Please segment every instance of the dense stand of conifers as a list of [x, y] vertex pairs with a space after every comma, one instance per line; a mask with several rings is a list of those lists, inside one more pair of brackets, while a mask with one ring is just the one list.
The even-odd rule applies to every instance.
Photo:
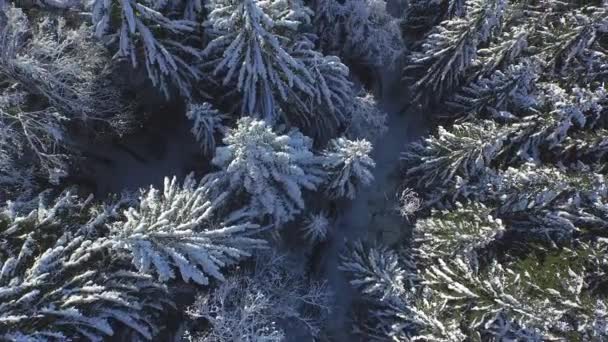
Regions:
[[437, 341], [600, 341], [608, 339], [608, 185], [606, 181], [608, 157], [608, 3], [600, 1], [413, 1], [404, 23], [406, 30], [415, 30], [424, 37], [414, 45], [407, 58], [405, 76], [413, 78], [411, 91], [427, 115], [434, 114], [441, 125], [431, 136], [406, 148], [403, 154], [404, 182], [419, 194], [423, 203], [410, 238], [390, 248], [357, 246], [344, 255], [342, 268], [351, 274], [353, 284], [364, 294], [367, 309], [357, 317], [356, 328], [366, 338]]
[[[172, 334], [191, 341], [281, 341], [287, 338], [332, 340], [324, 325], [331, 317], [332, 293], [326, 284], [313, 280], [302, 265], [277, 251], [281, 235], [294, 235], [315, 245], [332, 235], [333, 218], [309, 199], [354, 200], [358, 189], [373, 182], [372, 144], [386, 132], [386, 116], [359, 80], [373, 78], [383, 70], [403, 67], [403, 96], [411, 96], [411, 114], [431, 117], [441, 126], [427, 139], [404, 147], [404, 212], [415, 223], [412, 233], [394, 246], [356, 242], [344, 249], [340, 269], [363, 296], [350, 310], [353, 325], [343, 327], [365, 340], [484, 341], [600, 341], [608, 338], [608, 186], [605, 179], [608, 166], [608, 2], [600, 0], [418, 0], [402, 1], [403, 13], [396, 17], [389, 14], [384, 0], [42, 0], [34, 2], [0, 0], [0, 275], [0, 340], [21, 341], [106, 340], [156, 340]], [[167, 177], [163, 189], [149, 188], [96, 199], [71, 186], [69, 179], [89, 157], [82, 145], [102, 139], [119, 139], [137, 133], [144, 97], [130, 96], [124, 68], [140, 74], [168, 101], [184, 103], [185, 114], [211, 170], [208, 174], [194, 173], [183, 180]], [[198, 294], [192, 306], [177, 305], [175, 293], [184, 283], [195, 284]], [[168, 333], [168, 318], [182, 312], [182, 328]]]

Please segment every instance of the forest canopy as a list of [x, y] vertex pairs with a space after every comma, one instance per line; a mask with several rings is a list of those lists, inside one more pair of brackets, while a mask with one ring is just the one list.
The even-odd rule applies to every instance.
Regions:
[[608, 1], [602, 0], [163, 0], [0, 0], [0, 341], [608, 341]]

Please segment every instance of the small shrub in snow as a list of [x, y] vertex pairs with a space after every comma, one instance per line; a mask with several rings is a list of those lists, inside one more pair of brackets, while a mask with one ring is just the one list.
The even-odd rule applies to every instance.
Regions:
[[402, 217], [407, 218], [413, 216], [420, 208], [422, 204], [422, 201], [414, 191], [408, 188], [402, 191], [398, 196], [398, 200], [399, 204], [398, 209], [399, 213]]
[[191, 130], [197, 140], [200, 144], [205, 154], [210, 154], [215, 150], [216, 144], [215, 135], [219, 133], [223, 134], [228, 129], [223, 125], [223, 121], [227, 117], [214, 108], [210, 104], [206, 102], [201, 104], [189, 104], [187, 109], [186, 116], [193, 122]]
[[323, 153], [323, 163], [324, 167], [329, 173], [329, 184], [326, 185], [326, 191], [330, 196], [335, 198], [344, 197], [351, 199], [355, 198], [356, 192], [360, 187], [370, 185], [374, 179], [373, 175], [371, 171], [375, 166], [373, 159], [369, 156], [372, 150], [372, 144], [365, 140], [350, 140], [342, 137], [333, 140], [329, 142], [329, 146]]
[[305, 222], [305, 224], [303, 227], [304, 236], [307, 240], [313, 244], [324, 241], [327, 237], [330, 229], [331, 228], [331, 224], [325, 213], [321, 212], [321, 213], [309, 215]]

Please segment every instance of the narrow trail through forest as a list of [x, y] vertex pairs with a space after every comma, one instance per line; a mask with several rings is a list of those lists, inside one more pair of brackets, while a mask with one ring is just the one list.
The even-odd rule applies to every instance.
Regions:
[[375, 182], [361, 190], [356, 198], [343, 213], [339, 216], [324, 268], [328, 283], [335, 295], [335, 307], [329, 329], [333, 341], [354, 341], [349, 333], [351, 328], [347, 318], [354, 294], [343, 274], [338, 269], [341, 250], [345, 243], [360, 240], [371, 242], [382, 242], [388, 245], [397, 241], [407, 230], [407, 224], [399, 214], [397, 194], [402, 177], [400, 173], [400, 155], [406, 144], [422, 136], [427, 130], [422, 115], [413, 110], [404, 111], [410, 101], [400, 85], [400, 74], [387, 69], [381, 76], [381, 90], [376, 95], [379, 105], [388, 115], [387, 120], [388, 131], [374, 143], [374, 149], [372, 156], [377, 165], [374, 171]]

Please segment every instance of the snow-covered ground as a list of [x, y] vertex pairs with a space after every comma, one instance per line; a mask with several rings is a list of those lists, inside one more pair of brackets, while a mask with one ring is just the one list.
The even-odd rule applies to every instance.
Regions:
[[408, 230], [407, 224], [399, 214], [397, 193], [401, 182], [399, 157], [406, 144], [422, 136], [428, 129], [422, 115], [416, 111], [407, 109], [409, 100], [400, 81], [400, 73], [393, 70], [384, 70], [381, 82], [381, 94], [377, 94], [380, 106], [388, 115], [388, 132], [374, 143], [373, 159], [377, 162], [374, 172], [375, 182], [370, 186], [361, 190], [356, 198], [339, 217], [335, 230], [335, 234], [325, 259], [326, 263], [324, 269], [326, 277], [335, 295], [336, 304], [330, 324], [330, 334], [335, 341], [353, 341], [349, 333], [351, 328], [348, 322], [348, 314], [354, 294], [343, 274], [338, 269], [340, 251], [347, 241], [355, 241], [360, 239], [371, 242], [396, 243]]

